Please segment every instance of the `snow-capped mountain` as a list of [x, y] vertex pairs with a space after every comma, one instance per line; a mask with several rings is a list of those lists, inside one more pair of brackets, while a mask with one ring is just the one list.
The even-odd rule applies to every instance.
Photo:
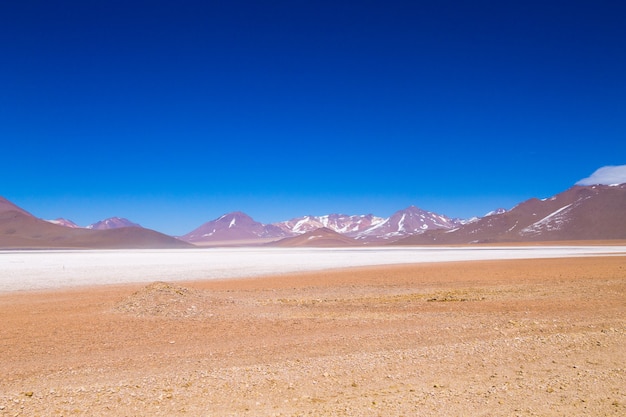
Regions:
[[542, 199], [533, 198], [519, 204], [510, 210], [486, 216], [452, 230], [430, 232], [405, 238], [397, 243], [402, 244], [450, 244], [503, 242], [611, 239], [626, 239], [626, 184], [612, 185], [575, 186], [550, 198]]
[[501, 208], [488, 213], [483, 217], [466, 220], [454, 219], [413, 206], [397, 212], [388, 218], [383, 218], [372, 215], [356, 215], [332, 214], [321, 216], [304, 216], [272, 224], [263, 224], [255, 221], [246, 214], [239, 212], [231, 213], [209, 222], [182, 237], [187, 242], [198, 243], [243, 241], [250, 243], [277, 240], [287, 237], [300, 236], [324, 228], [360, 242], [412, 244], [447, 244], [489, 242], [505, 242], [585, 239], [626, 239], [626, 184], [618, 185], [577, 186], [547, 199], [530, 199], [509, 210]]
[[239, 212], [233, 212], [224, 215], [214, 220], [207, 222], [185, 235], [181, 236], [182, 240], [193, 243], [210, 242], [244, 241], [266, 239], [276, 239], [286, 237], [291, 235], [280, 228], [271, 224], [267, 225], [257, 222], [245, 213]]
[[80, 228], [82, 227], [78, 225], [72, 221], [64, 218], [56, 218], [58, 219], [51, 220], [47, 220], [48, 222], [62, 226], [70, 228]]
[[332, 214], [320, 216], [314, 216], [310, 215], [272, 224], [264, 224], [257, 222], [244, 213], [238, 212], [226, 214], [217, 219], [210, 221], [181, 237], [186, 242], [199, 243], [266, 240], [277, 240], [282, 238], [301, 235], [321, 229], [326, 229], [361, 242], [391, 241], [414, 234], [441, 228], [448, 229], [456, 227], [461, 223], [458, 219], [451, 219], [445, 216], [430, 212], [412, 206], [394, 213], [390, 218], [381, 218], [371, 214], [359, 215]]
[[111, 218], [105, 219], [89, 225], [85, 228], [96, 230], [102, 230], [115, 229], [127, 227], [143, 227], [138, 224], [134, 223], [127, 219], [118, 217], [113, 217]]
[[333, 231], [349, 236], [355, 236], [387, 220], [370, 214], [364, 215], [331, 214], [322, 216], [313, 216], [309, 215], [273, 224], [289, 234], [301, 234], [323, 228], [327, 228]]
[[461, 221], [457, 219], [451, 219], [446, 216], [423, 210], [413, 205], [408, 208], [398, 211], [388, 218], [369, 228], [354, 235], [357, 239], [374, 240], [393, 240], [412, 235], [424, 233], [428, 230], [445, 229], [452, 229], [461, 225]]

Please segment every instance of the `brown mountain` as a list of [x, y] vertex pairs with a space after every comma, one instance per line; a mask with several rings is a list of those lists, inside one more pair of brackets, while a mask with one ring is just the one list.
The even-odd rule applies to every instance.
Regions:
[[363, 245], [356, 240], [341, 234], [325, 227], [293, 237], [289, 237], [269, 244], [270, 246], [287, 247], [331, 247], [352, 246]]
[[0, 196], [0, 248], [9, 249], [76, 248], [94, 249], [101, 248], [113, 249], [132, 248], [173, 248], [194, 247], [187, 243], [152, 230], [133, 227], [107, 230], [93, 230], [78, 228], [70, 228], [55, 224], [39, 219]]
[[14, 204], [8, 200], [1, 196], [0, 197], [0, 214], [12, 211], [21, 213], [29, 216], [33, 216], [32, 215], [23, 209]]
[[245, 213], [239, 212], [232, 212], [205, 223], [199, 227], [181, 237], [182, 240], [193, 243], [245, 242], [252, 243], [255, 241], [260, 242], [279, 239], [289, 235], [275, 225], [267, 225], [257, 222]]
[[438, 230], [408, 237], [394, 244], [453, 244], [544, 241], [626, 239], [626, 184], [613, 185], [575, 186], [548, 199], [530, 199], [505, 212], [490, 215], [451, 230]]

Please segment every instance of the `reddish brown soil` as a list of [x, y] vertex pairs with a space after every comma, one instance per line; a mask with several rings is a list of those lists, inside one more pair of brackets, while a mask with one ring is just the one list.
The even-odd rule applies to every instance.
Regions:
[[41, 293], [26, 292], [0, 295], [0, 416], [70, 416], [74, 415], [157, 416], [300, 416], [447, 416], [478, 415], [519, 416], [626, 415], [626, 257], [476, 262], [354, 269], [242, 280], [101, 287]]

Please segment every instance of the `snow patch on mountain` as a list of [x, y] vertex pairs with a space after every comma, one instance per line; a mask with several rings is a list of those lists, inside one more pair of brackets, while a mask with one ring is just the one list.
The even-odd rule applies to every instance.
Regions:
[[113, 217], [89, 225], [85, 228], [96, 230], [105, 230], [121, 228], [128, 227], [143, 227], [127, 219], [118, 217]]
[[47, 222], [58, 225], [70, 228], [80, 228], [82, 227], [78, 225], [72, 221], [67, 219], [61, 218], [56, 218], [58, 219], [50, 220], [46, 220]]
[[[485, 214], [483, 217], [485, 217], [502, 214], [506, 212], [507, 210], [503, 208], [498, 208], [498, 209], [491, 211]], [[479, 219], [477, 218], [476, 218], [474, 219]]]

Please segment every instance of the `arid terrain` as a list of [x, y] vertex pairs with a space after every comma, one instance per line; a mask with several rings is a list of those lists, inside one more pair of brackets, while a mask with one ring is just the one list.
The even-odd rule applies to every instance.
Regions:
[[356, 268], [235, 280], [140, 284], [56, 290], [47, 292], [20, 291], [0, 295], [0, 416], [175, 416], [518, 416], [626, 416], [626, 256], [559, 259], [505, 260]]

